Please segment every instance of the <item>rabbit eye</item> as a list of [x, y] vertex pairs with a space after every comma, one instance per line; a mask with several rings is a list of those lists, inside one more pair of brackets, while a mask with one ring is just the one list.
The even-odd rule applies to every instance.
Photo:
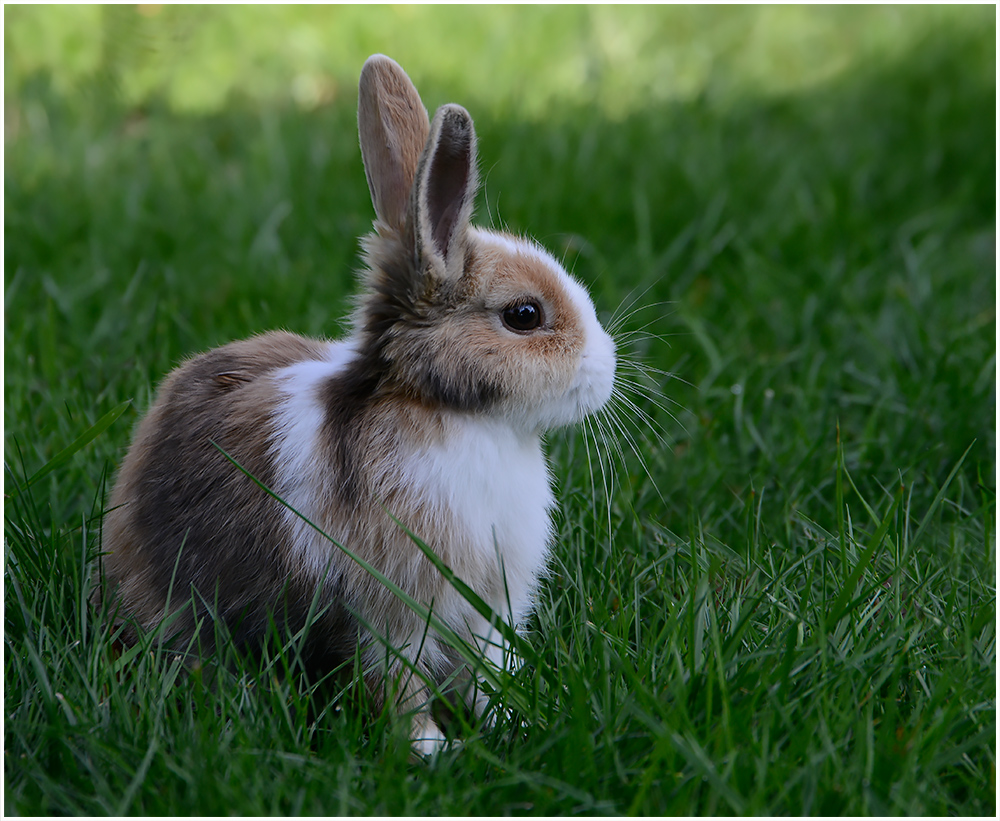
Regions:
[[521, 333], [530, 332], [541, 326], [542, 322], [542, 311], [537, 302], [526, 302], [509, 306], [502, 311], [501, 315], [504, 325], [510, 330]]

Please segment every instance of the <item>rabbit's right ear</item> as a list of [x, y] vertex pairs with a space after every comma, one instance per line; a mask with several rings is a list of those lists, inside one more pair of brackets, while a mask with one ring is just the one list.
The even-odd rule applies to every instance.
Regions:
[[439, 108], [432, 124], [426, 151], [417, 170], [417, 179], [411, 207], [418, 254], [439, 259], [445, 279], [456, 281], [464, 272], [468, 230], [478, 186], [476, 135], [471, 117], [462, 106], [450, 104]]
[[379, 53], [368, 58], [362, 69], [359, 82], [358, 116], [360, 143], [367, 181], [378, 220], [392, 230], [401, 231], [406, 219], [410, 195], [419, 160], [427, 141], [430, 127], [428, 115], [416, 89], [402, 68], [390, 58]]

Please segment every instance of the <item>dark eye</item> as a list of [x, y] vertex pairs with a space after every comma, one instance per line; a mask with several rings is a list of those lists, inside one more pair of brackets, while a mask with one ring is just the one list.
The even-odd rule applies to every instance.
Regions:
[[541, 307], [535, 302], [527, 302], [513, 305], [504, 309], [501, 314], [504, 325], [515, 332], [528, 332], [536, 329], [542, 325], [542, 314]]

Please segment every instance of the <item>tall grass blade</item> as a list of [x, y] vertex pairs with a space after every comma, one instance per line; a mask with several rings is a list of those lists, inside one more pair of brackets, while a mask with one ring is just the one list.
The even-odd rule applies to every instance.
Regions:
[[54, 456], [19, 487], [14, 489], [11, 496], [18, 495], [55, 470], [67, 463], [72, 457], [106, 430], [120, 417], [131, 404], [131, 400], [126, 400], [118, 405], [102, 417], [79, 436], [68, 446]]
[[[486, 683], [496, 691], [503, 691], [503, 672], [495, 668], [476, 648], [472, 647], [436, 615], [431, 608], [415, 599], [375, 567], [324, 531], [316, 524], [256, 478], [216, 443], [212, 443], [224, 457], [266, 493], [291, 511], [303, 521], [365, 570], [389, 590], [404, 604], [437, 632], [446, 643], [459, 653], [465, 663], [479, 674]], [[514, 693], [512, 706], [526, 713], [530, 712], [528, 704]]]

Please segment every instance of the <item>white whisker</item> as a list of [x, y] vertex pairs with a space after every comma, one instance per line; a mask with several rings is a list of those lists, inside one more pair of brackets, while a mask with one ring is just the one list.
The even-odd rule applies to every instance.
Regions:
[[[672, 452], [675, 439], [661, 420], [670, 419], [669, 426], [689, 433], [681, 419], [688, 410], [665, 390], [667, 383], [674, 382], [693, 387], [675, 372], [650, 365], [641, 360], [655, 345], [670, 346], [669, 337], [682, 335], [656, 333], [656, 326], [671, 312], [654, 310], [673, 302], [662, 302], [649, 305], [640, 303], [653, 286], [649, 285], [639, 292], [630, 293], [614, 312], [605, 326], [614, 339], [618, 358], [614, 382], [608, 401], [599, 412], [586, 418], [582, 427], [590, 476], [591, 503], [595, 527], [598, 520], [598, 488], [602, 490], [607, 510], [608, 539], [610, 543], [614, 527], [613, 505], [617, 501], [633, 509], [648, 480], [661, 503], [667, 503], [654, 477], [655, 468], [664, 453]], [[625, 328], [648, 310], [656, 311], [654, 317], [631, 328]], [[622, 493], [625, 488], [632, 487], [637, 468], [644, 479], [634, 486], [636, 492]], [[596, 450], [591, 453], [591, 439]]]
[[683, 409], [681, 403], [669, 396], [664, 396], [658, 393], [653, 393], [656, 388], [621, 376], [619, 388], [624, 387], [639, 395], [643, 398], [655, 404], [666, 412], [666, 410], [660, 403], [661, 400]]
[[[665, 316], [657, 316], [637, 328], [622, 331], [620, 326], [616, 328], [613, 334], [616, 340], [623, 339], [627, 340], [639, 334], [646, 332], [650, 327], [663, 320]], [[668, 336], [688, 336], [691, 332], [676, 332], [668, 335], [662, 335], [656, 334], [651, 336], [657, 339], [662, 340]], [[626, 316], [624, 319], [630, 318]]]
[[[605, 417], [609, 422], [619, 433], [623, 437], [639, 463], [661, 501], [666, 502], [658, 487], [646, 462], [624, 424], [614, 414], [608, 413]], [[659, 433], [656, 434], [659, 439]]]
[[[633, 288], [626, 297], [613, 312], [608, 324], [609, 329], [620, 327], [622, 323], [646, 306], [639, 301], [655, 286], [656, 282], [652, 282], [644, 289], [640, 293], [636, 294], [636, 288]], [[610, 329], [608, 333], [614, 333]]]
[[[652, 415], [627, 396], [621, 394], [615, 397], [617, 404], [623, 411], [627, 411], [630, 416], [634, 416], [638, 420], [636, 424], [641, 421], [654, 433], [663, 445], [669, 449], [671, 446], [660, 431], [661, 427]], [[690, 434], [683, 422], [669, 409], [653, 402], [656, 407], [674, 422], [688, 435]]]
[[[663, 306], [677, 304], [672, 301], [666, 301], [645, 305], [641, 305], [623, 313], [615, 312], [609, 321], [608, 326], [608, 332], [613, 336], [617, 336], [626, 322], [640, 312]], [[651, 325], [663, 319], [665, 315], [658, 315], [640, 328], [642, 329], [648, 328]]]

